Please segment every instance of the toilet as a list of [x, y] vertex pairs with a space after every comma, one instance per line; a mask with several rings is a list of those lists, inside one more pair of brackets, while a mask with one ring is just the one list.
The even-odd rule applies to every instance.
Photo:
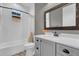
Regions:
[[26, 55], [27, 56], [33, 56], [35, 52], [35, 48], [33, 47], [35, 47], [35, 43], [27, 43], [26, 45], [25, 43]]

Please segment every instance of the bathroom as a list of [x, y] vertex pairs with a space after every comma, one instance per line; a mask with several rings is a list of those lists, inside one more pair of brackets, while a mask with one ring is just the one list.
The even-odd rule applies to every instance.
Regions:
[[0, 3], [0, 56], [79, 56], [79, 44], [78, 46], [79, 40], [79, 30], [78, 32], [79, 28], [78, 26], [79, 24], [78, 18], [79, 16], [78, 11], [79, 3]]

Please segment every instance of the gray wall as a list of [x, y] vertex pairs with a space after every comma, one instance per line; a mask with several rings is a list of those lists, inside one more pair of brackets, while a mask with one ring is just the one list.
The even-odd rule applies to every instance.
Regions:
[[[43, 3], [37, 4], [39, 3], [35, 4], [35, 17], [36, 15], [35, 20], [35, 34], [42, 34], [43, 32], [42, 31], [44, 28], [44, 12], [49, 9], [55, 6], [56, 5], [60, 4], [58, 3], [53, 3], [47, 4]], [[49, 32], [53, 32], [57, 31], [59, 33], [64, 33], [75, 34], [79, 34], [79, 30], [49, 30]]]
[[43, 7], [45, 7], [46, 3], [36, 3], [35, 6], [35, 34], [42, 34], [43, 32], [42, 31], [44, 28], [44, 18], [43, 15], [44, 17], [44, 12], [42, 10]]

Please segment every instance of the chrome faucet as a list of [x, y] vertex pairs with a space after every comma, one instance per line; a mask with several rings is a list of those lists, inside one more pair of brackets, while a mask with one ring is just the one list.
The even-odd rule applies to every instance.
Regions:
[[57, 32], [54, 32], [54, 36], [58, 37], [59, 36]]

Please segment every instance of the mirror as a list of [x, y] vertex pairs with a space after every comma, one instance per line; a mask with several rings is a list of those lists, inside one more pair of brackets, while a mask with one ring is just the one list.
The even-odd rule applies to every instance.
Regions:
[[78, 27], [76, 23], [77, 23], [76, 16], [76, 3], [63, 3], [61, 4], [56, 6], [49, 10], [45, 12], [45, 29], [51, 29], [64, 30], [62, 29], [69, 30], [73, 30], [74, 28], [74, 30], [79, 28]]

